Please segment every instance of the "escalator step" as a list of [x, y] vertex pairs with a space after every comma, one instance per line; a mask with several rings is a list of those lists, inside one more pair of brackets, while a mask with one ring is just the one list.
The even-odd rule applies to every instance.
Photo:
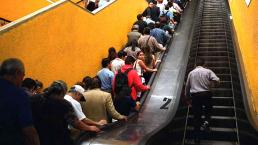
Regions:
[[227, 106], [233, 106], [233, 98], [231, 97], [212, 97], [212, 101], [213, 105], [218, 106], [218, 105]]
[[[200, 137], [201, 140], [210, 140], [227, 141], [233, 141], [233, 142], [237, 140], [236, 131], [236, 129], [234, 128], [223, 128], [211, 127], [211, 132], [207, 133], [208, 132], [201, 132]], [[193, 139], [194, 139], [193, 132], [193, 127], [187, 127], [186, 138], [186, 140]]]
[[[236, 126], [235, 117], [225, 116], [211, 116], [211, 118], [210, 127], [229, 128], [236, 128]], [[192, 126], [193, 128], [193, 115], [189, 115], [188, 122], [188, 126]], [[204, 119], [205, 119], [203, 115], [202, 117]]]
[[228, 56], [228, 52], [226, 51], [215, 51], [211, 52], [207, 51], [201, 51], [200, 53], [200, 51], [196, 54], [199, 56]]
[[[235, 116], [234, 108], [230, 106], [221, 106], [223, 107], [219, 106], [213, 106], [213, 108], [212, 115], [215, 116], [224, 116], [231, 117]], [[193, 114], [191, 108], [189, 114], [191, 115]]]
[[[224, 141], [210, 140], [201, 140], [199, 145], [239, 145], [235, 142]], [[195, 145], [194, 141], [192, 140], [191, 140], [185, 143], [187, 144], [184, 145]]]
[[216, 74], [230, 74], [230, 69], [226, 67], [208, 67]]
[[220, 79], [220, 81], [231, 81], [231, 75], [227, 74], [217, 74], [217, 75]]

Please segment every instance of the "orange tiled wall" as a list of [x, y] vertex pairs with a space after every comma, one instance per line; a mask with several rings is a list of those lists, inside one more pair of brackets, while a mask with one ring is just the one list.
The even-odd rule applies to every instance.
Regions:
[[245, 73], [247, 80], [249, 89], [251, 92], [251, 96], [253, 100], [254, 108], [257, 113], [258, 109], [258, 71], [256, 70], [258, 66], [258, 16], [257, 12], [258, 8], [258, 1], [256, 0], [251, 0], [251, 4], [247, 7], [244, 0], [229, 0], [230, 7], [233, 18], [233, 21], [237, 35], [238, 42], [240, 47], [241, 54], [243, 59], [244, 67], [246, 74]]
[[13, 21], [18, 19], [35, 11], [39, 10], [39, 9], [44, 7], [50, 4], [52, 4], [46, 0], [2, 0], [0, 3], [0, 17], [1, 17], [8, 20]]
[[116, 49], [120, 49], [122, 45], [124, 45], [127, 40], [126, 34], [130, 31], [131, 26], [136, 19], [136, 15], [144, 10], [147, 5], [145, 0], [132, 1], [124, 0], [118, 0], [98, 13], [94, 15], [91, 14], [79, 7], [68, 1], [49, 11], [37, 16], [30, 20], [6, 32], [2, 33], [0, 31], [0, 61], [9, 57], [19, 57], [25, 62], [25, 66], [27, 69], [26, 76], [42, 80], [45, 86], [49, 85], [53, 80], [60, 79], [65, 80], [70, 86], [81, 79], [86, 75], [94, 76], [101, 67], [100, 62], [101, 59], [107, 56], [107, 50], [110, 46], [114, 46]]

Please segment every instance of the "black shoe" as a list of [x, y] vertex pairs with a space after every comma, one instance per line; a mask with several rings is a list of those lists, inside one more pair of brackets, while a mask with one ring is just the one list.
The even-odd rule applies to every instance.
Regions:
[[194, 143], [196, 144], [200, 144], [200, 138], [198, 137], [194, 139]]
[[211, 131], [209, 126], [209, 122], [207, 121], [206, 120], [200, 128], [202, 131], [209, 132]]

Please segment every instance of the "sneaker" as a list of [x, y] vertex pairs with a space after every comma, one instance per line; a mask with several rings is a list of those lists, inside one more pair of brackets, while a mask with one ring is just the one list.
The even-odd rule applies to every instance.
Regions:
[[210, 132], [209, 122], [207, 121], [206, 120], [200, 128], [201, 130], [206, 132]]

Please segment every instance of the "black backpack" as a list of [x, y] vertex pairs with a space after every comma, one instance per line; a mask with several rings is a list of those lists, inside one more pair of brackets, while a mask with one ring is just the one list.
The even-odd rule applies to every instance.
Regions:
[[134, 68], [130, 68], [125, 71], [126, 72], [121, 72], [121, 68], [118, 72], [115, 78], [114, 90], [115, 96], [116, 97], [121, 98], [126, 96], [130, 96], [131, 92], [131, 88], [128, 84], [128, 75], [127, 77], [128, 73]]

